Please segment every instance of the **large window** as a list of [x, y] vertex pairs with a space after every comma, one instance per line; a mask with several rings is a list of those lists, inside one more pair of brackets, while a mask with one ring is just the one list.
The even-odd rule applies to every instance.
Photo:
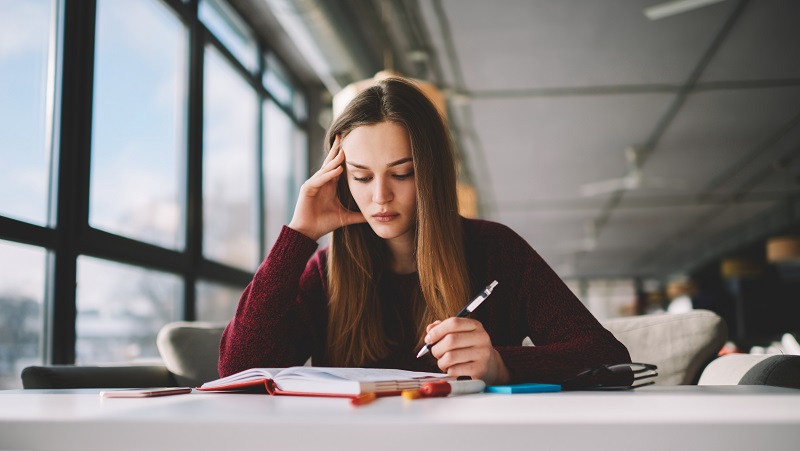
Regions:
[[203, 168], [204, 254], [209, 258], [248, 270], [254, 270], [259, 264], [257, 220], [256, 215], [258, 210], [256, 177], [258, 172], [257, 158], [258, 98], [255, 91], [212, 46], [208, 46], [205, 57], [205, 88]]
[[275, 241], [283, 224], [287, 224], [290, 220], [294, 205], [291, 194], [291, 178], [292, 158], [294, 152], [292, 138], [294, 130], [290, 120], [284, 112], [273, 101], [265, 101], [264, 106], [264, 133], [265, 131], [263, 168], [265, 175], [265, 207], [268, 213], [265, 246], [270, 247]]
[[[0, 106], [0, 216], [29, 224], [36, 230], [51, 225], [51, 188], [53, 156], [55, 73], [56, 8], [52, 0], [34, 0], [22, 2], [3, 0], [0, 4]], [[42, 236], [40, 242], [27, 245], [0, 240], [0, 388], [21, 388], [20, 372], [25, 366], [41, 364], [45, 359], [46, 351], [44, 338], [47, 316], [45, 299], [46, 283], [49, 270], [46, 236]]]
[[95, 54], [92, 159], [91, 171], [90, 224], [94, 227], [173, 249], [183, 249], [185, 242], [183, 225], [185, 214], [185, 129], [187, 88], [188, 35], [179, 18], [167, 8], [153, 0], [122, 2], [115, 0], [98, 0]]
[[71, 3], [61, 0], [0, 1], [0, 239], [0, 389], [21, 387], [19, 375], [24, 366], [43, 364], [150, 362], [159, 358], [154, 339], [162, 325], [175, 320], [228, 321], [234, 313], [239, 296], [270, 246], [267, 242], [287, 221], [299, 187], [307, 175], [307, 107], [302, 90], [272, 50], [257, 42], [254, 32], [226, 0], [89, 0]]
[[268, 54], [264, 60], [265, 69], [262, 82], [265, 87], [273, 96], [263, 103], [263, 128], [264, 132], [263, 149], [264, 195], [265, 203], [264, 207], [267, 214], [265, 252], [268, 252], [278, 235], [282, 226], [291, 220], [298, 193], [298, 188], [306, 179], [308, 168], [307, 135], [293, 121], [290, 110], [296, 118], [306, 118], [305, 98], [289, 79], [287, 70], [274, 55]]

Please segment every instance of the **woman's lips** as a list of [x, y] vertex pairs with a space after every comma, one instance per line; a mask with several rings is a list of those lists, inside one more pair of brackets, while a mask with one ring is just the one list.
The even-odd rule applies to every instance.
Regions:
[[394, 220], [397, 216], [398, 218], [399, 214], [391, 213], [382, 213], [371, 216], [378, 222], [388, 222]]

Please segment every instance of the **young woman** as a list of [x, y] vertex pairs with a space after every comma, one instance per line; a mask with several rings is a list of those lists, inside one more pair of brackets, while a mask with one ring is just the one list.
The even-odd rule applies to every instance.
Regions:
[[[243, 293], [235, 315], [222, 336], [219, 367], [221, 377], [253, 367], [283, 367], [301, 365], [311, 356], [313, 365], [394, 368], [480, 378], [488, 384], [524, 382], [556, 382], [587, 367], [631, 361], [627, 349], [602, 327], [534, 250], [512, 230], [497, 223], [461, 218], [457, 210], [455, 161], [449, 135], [437, 110], [419, 90], [402, 79], [387, 79], [357, 96], [328, 130], [330, 150], [320, 170], [303, 184], [291, 223], [282, 230], [271, 251]], [[468, 318], [453, 317], [478, 292], [494, 280], [500, 282], [489, 298]], [[317, 251], [316, 240], [332, 231], [331, 247]], [[434, 344], [429, 354], [417, 359], [417, 351], [425, 344]], [[536, 346], [522, 346], [523, 338], [530, 337]]]

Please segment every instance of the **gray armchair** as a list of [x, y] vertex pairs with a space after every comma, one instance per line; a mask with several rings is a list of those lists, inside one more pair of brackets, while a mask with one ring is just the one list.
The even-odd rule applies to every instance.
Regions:
[[225, 324], [221, 324], [198, 322], [175, 322], [165, 325], [159, 332], [157, 339], [157, 347], [166, 367], [173, 376], [179, 386], [199, 386], [206, 382], [219, 378], [218, 369], [219, 347]]

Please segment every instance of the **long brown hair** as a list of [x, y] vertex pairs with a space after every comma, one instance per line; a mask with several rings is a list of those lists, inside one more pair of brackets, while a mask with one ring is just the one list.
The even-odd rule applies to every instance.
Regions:
[[[345, 109], [328, 130], [326, 141], [331, 147], [337, 134], [343, 138], [357, 127], [388, 121], [403, 126], [409, 134], [415, 177], [417, 210], [416, 214], [415, 253], [420, 284], [416, 298], [408, 301], [419, 303], [416, 307], [418, 345], [422, 346], [425, 326], [437, 319], [442, 319], [455, 315], [466, 302], [470, 289], [456, 193], [456, 165], [450, 138], [441, 116], [427, 97], [410, 82], [397, 78], [389, 78], [360, 93]], [[367, 223], [340, 227], [333, 234], [328, 256], [329, 314], [327, 333], [327, 351], [329, 364], [337, 366], [362, 366], [386, 357], [389, 351], [382, 318], [379, 284], [388, 266], [389, 252], [385, 242], [373, 232]], [[339, 178], [338, 195], [346, 209], [359, 210], [349, 190], [346, 175]]]

